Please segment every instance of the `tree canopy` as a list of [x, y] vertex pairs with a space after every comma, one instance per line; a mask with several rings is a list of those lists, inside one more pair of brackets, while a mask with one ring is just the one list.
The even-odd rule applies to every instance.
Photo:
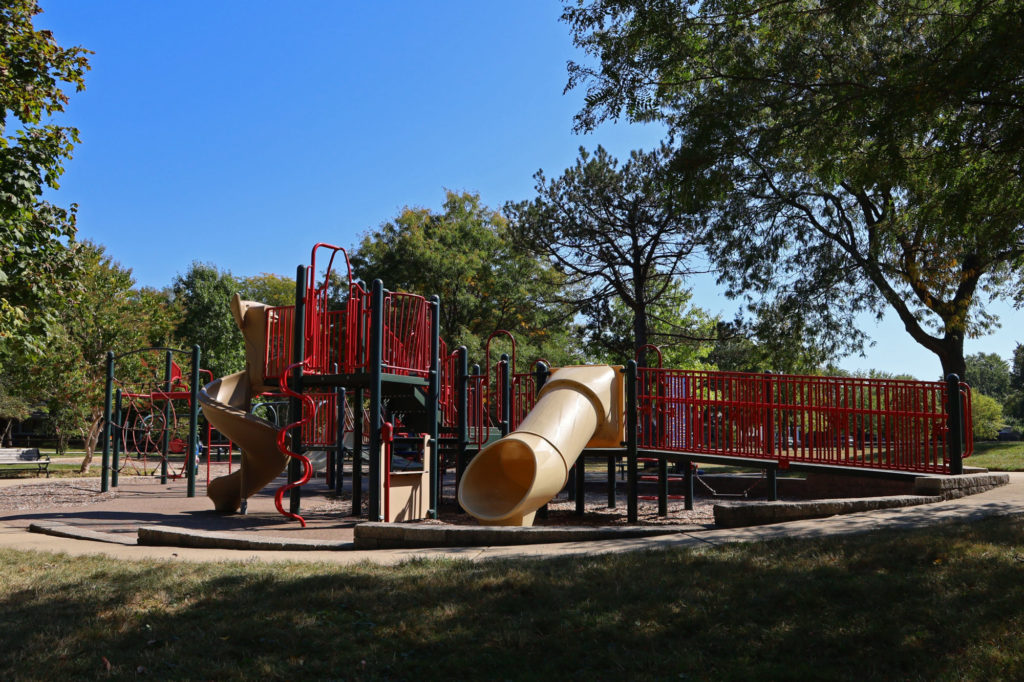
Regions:
[[355, 276], [367, 282], [380, 278], [388, 289], [441, 297], [441, 334], [451, 348], [463, 344], [477, 357], [489, 335], [500, 328], [512, 332], [519, 343], [519, 358], [543, 357], [558, 365], [569, 359], [568, 333], [573, 312], [557, 302], [558, 292], [566, 286], [566, 279], [543, 261], [514, 247], [504, 217], [481, 203], [478, 194], [448, 192], [440, 213], [420, 208], [405, 208], [394, 220], [367, 234], [350, 257]]
[[994, 321], [983, 306], [996, 296], [1024, 303], [1024, 178], [1019, 151], [1024, 141], [1024, 110], [1021, 106], [1022, 62], [1007, 55], [1018, 54], [1024, 15], [1016, 2], [939, 0], [929, 3], [825, 3], [719, 0], [697, 3], [596, 0], [567, 5], [563, 14], [577, 42], [598, 64], [571, 64], [569, 86], [586, 88], [586, 104], [577, 117], [578, 128], [590, 129], [603, 119], [625, 116], [634, 121], [660, 121], [667, 125], [674, 154], [671, 166], [680, 200], [701, 211], [712, 230], [711, 250], [732, 293], [804, 321], [799, 324], [832, 355], [859, 350], [865, 337], [854, 321], [859, 313], [894, 311], [913, 340], [937, 355], [945, 373], [964, 374], [964, 339], [984, 333]]
[[64, 209], [41, 199], [44, 188], [55, 188], [79, 136], [76, 128], [52, 124], [51, 117], [62, 112], [69, 99], [64, 88], [84, 89], [84, 75], [88, 67], [85, 48], [60, 48], [49, 31], [35, 30], [32, 19], [41, 12], [34, 0], [11, 0], [0, 7], [0, 109], [0, 364], [13, 353], [25, 350], [38, 352], [55, 325], [57, 310], [75, 287], [75, 251], [69, 247], [75, 236], [75, 208]]
[[629, 358], [650, 342], [651, 308], [674, 293], [678, 278], [691, 272], [693, 259], [700, 242], [700, 234], [689, 215], [678, 210], [664, 184], [665, 149], [651, 152], [634, 151], [623, 165], [599, 145], [592, 154], [582, 147], [575, 166], [549, 181], [541, 170], [535, 174], [537, 197], [531, 201], [506, 204], [505, 212], [513, 226], [518, 244], [550, 261], [557, 270], [565, 274], [571, 287], [565, 290], [562, 297], [597, 323], [611, 315], [616, 300], [630, 312], [632, 349]]
[[201, 347], [201, 365], [212, 372], [216, 378], [242, 370], [245, 365], [244, 340], [231, 314], [229, 305], [232, 297], [240, 289], [238, 281], [228, 271], [222, 272], [214, 265], [197, 261], [192, 263], [187, 272], [175, 278], [172, 288], [175, 303], [181, 307], [183, 316], [176, 332], [181, 344], [187, 348], [197, 344]]

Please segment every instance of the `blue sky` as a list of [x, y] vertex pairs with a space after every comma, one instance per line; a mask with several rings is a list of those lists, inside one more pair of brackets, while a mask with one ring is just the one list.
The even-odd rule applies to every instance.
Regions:
[[[660, 139], [659, 128], [610, 124], [585, 137], [572, 133], [572, 117], [583, 101], [579, 92], [563, 93], [568, 59], [580, 59], [554, 1], [333, 2], [284, 3], [253, 0], [149, 2], [121, 0], [43, 0], [37, 26], [52, 30], [61, 46], [81, 45], [93, 51], [86, 92], [75, 94], [61, 122], [79, 127], [82, 138], [53, 201], [79, 204], [79, 236], [100, 243], [145, 286], [165, 287], [194, 260], [208, 261], [239, 276], [270, 272], [291, 276], [317, 241], [353, 246], [361, 234], [394, 217], [405, 206], [439, 207], [446, 189], [476, 191], [490, 207], [533, 196], [533, 172], [556, 175], [575, 161], [578, 147], [601, 144], [622, 159], [632, 148], [652, 148]], [[873, 368], [933, 378], [940, 372], [936, 358], [913, 342], [893, 318], [880, 325], [867, 318], [862, 322], [877, 343], [864, 358], [849, 358], [840, 363], [848, 369]], [[1008, 358], [1019, 335], [1012, 330], [1016, 313], [1003, 306], [1004, 330], [968, 345], [968, 352], [995, 352]], [[695, 283], [695, 302], [729, 318], [735, 309], [708, 278]]]

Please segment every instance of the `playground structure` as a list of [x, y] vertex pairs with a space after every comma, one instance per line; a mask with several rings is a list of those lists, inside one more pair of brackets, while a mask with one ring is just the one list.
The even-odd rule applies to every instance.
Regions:
[[[211, 372], [199, 368], [199, 348], [188, 351], [170, 348], [141, 348], [118, 355], [108, 352], [104, 414], [105, 421], [102, 472], [102, 491], [118, 486], [120, 474], [153, 475], [159, 472], [162, 484], [171, 479], [187, 479], [190, 496], [194, 495], [195, 482], [202, 453], [206, 455], [208, 482], [210, 475], [210, 457], [213, 452], [226, 451], [229, 470], [232, 465], [233, 443], [220, 439], [210, 424], [200, 433], [197, 408], [197, 390], [203, 375], [212, 380]], [[186, 378], [175, 357], [188, 356], [183, 362], [192, 369]], [[156, 354], [162, 354], [163, 370], [161, 377], [154, 366]], [[181, 462], [172, 470], [171, 455], [181, 455]], [[119, 361], [122, 365], [123, 374], [117, 372]]]
[[[454, 467], [460, 504], [485, 524], [529, 524], [537, 510], [570, 480], [582, 491], [585, 457], [607, 458], [610, 504], [614, 504], [614, 478], [617, 462], [626, 459], [628, 521], [636, 522], [640, 461], [656, 463], [661, 514], [667, 499], [667, 463], [680, 465], [687, 506], [693, 505], [694, 462], [718, 462], [764, 469], [773, 500], [778, 470], [813, 469], [895, 476], [963, 473], [963, 457], [970, 455], [970, 389], [953, 376], [942, 382], [695, 371], [637, 365], [551, 368], [541, 361], [531, 372], [516, 372], [515, 350], [491, 368], [489, 341], [486, 369], [470, 371], [464, 346], [449, 352], [439, 333], [439, 298], [387, 291], [379, 280], [368, 289], [353, 279], [345, 250], [319, 243], [312, 250], [310, 266], [297, 268], [295, 305], [274, 307], [234, 299], [231, 308], [246, 340], [247, 370], [209, 382], [197, 397], [210, 423], [242, 448], [241, 470], [209, 484], [208, 493], [219, 511], [244, 510], [245, 499], [288, 468], [288, 482], [276, 491], [277, 510], [300, 522], [301, 487], [311, 478], [310, 448], [328, 451], [327, 482], [341, 492], [345, 456], [350, 453], [353, 514], [361, 513], [364, 456], [368, 463], [369, 520], [408, 520], [437, 516], [444, 472]], [[288, 396], [290, 421], [283, 427], [251, 414], [252, 400], [267, 390]], [[343, 255], [348, 276], [340, 292], [330, 290], [332, 266], [339, 251]], [[321, 249], [331, 254], [325, 271], [318, 274], [316, 260]], [[365, 419], [348, 418], [365, 410]]]

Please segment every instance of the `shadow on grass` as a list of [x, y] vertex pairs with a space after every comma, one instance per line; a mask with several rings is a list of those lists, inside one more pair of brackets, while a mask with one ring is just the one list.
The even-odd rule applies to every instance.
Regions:
[[756, 675], [773, 679], [1020, 679], [1024, 673], [1022, 645], [1024, 521], [1003, 519], [923, 530], [810, 541], [783, 540], [710, 548], [556, 560], [482, 563], [419, 561], [392, 568], [310, 565], [134, 563], [0, 551], [1, 666], [4, 677], [67, 678], [150, 676], [223, 678], [470, 679], [584, 679], [641, 678], [744, 679]]

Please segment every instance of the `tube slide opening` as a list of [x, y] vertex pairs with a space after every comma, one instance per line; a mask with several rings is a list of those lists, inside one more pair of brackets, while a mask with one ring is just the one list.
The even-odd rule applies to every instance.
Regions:
[[537, 464], [533, 451], [526, 444], [516, 440], [508, 440], [491, 446], [475, 458], [464, 474], [460, 488], [460, 501], [464, 508], [472, 510], [473, 515], [483, 520], [499, 519], [508, 516], [524, 499], [533, 485], [536, 475]]

